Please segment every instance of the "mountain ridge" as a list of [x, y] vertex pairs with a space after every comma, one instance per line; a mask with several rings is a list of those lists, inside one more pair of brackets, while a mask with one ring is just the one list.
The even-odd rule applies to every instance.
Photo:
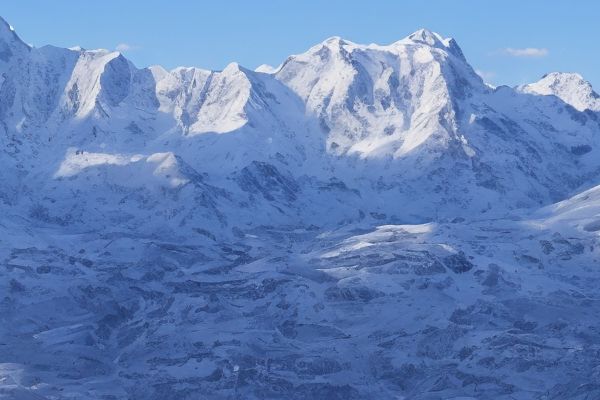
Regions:
[[[102, 50], [73, 50], [45, 47], [27, 50], [33, 68], [5, 70], [5, 104], [0, 110], [8, 134], [29, 135], [34, 139], [24, 142], [12, 136], [14, 167], [20, 169], [23, 154], [33, 154], [57, 170], [63, 161], [58, 155], [73, 147], [92, 153], [147, 154], [170, 152], [180, 156], [195, 169], [207, 173], [215, 186], [225, 185], [232, 196], [243, 198], [251, 194], [230, 182], [255, 161], [271, 165], [270, 169], [291, 177], [297, 188], [304, 180], [306, 192], [322, 196], [321, 183], [341, 179], [345, 186], [366, 195], [392, 199], [395, 195], [410, 203], [434, 190], [435, 195], [413, 211], [401, 212], [387, 200], [375, 210], [361, 211], [358, 215], [382, 214], [403, 218], [430, 218], [431, 212], [445, 203], [449, 214], [462, 214], [469, 206], [484, 211], [495, 203], [499, 212], [560, 200], [600, 169], [591, 159], [599, 147], [593, 115], [579, 115], [577, 110], [568, 110], [568, 118], [551, 110], [563, 106], [548, 97], [533, 98], [525, 89], [489, 89], [473, 69], [454, 40], [426, 30], [420, 30], [387, 46], [355, 44], [337, 37], [329, 38], [300, 55], [291, 56], [271, 73], [254, 72], [231, 62], [222, 72], [182, 67], [167, 71], [158, 66], [138, 69], [120, 53]], [[491, 147], [515, 161], [518, 168], [503, 169], [504, 161], [483, 150]], [[555, 152], [552, 169], [564, 169], [557, 175], [541, 162], [540, 153]], [[549, 137], [553, 129], [577, 132], [572, 138]], [[537, 121], [522, 117], [515, 106], [539, 116]], [[285, 205], [287, 218], [297, 213], [292, 203]], [[46, 151], [41, 143], [46, 141], [54, 150]], [[343, 216], [342, 220], [357, 219], [356, 214]], [[22, 42], [11, 30], [11, 40]], [[348, 210], [365, 205], [347, 204]], [[450, 179], [458, 180], [456, 184], [448, 185]]]

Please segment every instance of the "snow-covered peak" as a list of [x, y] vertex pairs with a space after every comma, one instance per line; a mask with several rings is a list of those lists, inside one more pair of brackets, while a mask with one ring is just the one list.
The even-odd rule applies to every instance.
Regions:
[[356, 153], [364, 157], [371, 156], [381, 157], [386, 156], [400, 157], [426, 142], [429, 137], [443, 137], [453, 124], [439, 125], [440, 115], [452, 118], [455, 99], [467, 99], [473, 93], [488, 90], [466, 61], [453, 39], [446, 39], [435, 33], [421, 29], [406, 38], [386, 46], [374, 44], [364, 45], [353, 43], [337, 37], [330, 38], [302, 54], [289, 57], [277, 71], [274, 76], [293, 90], [305, 101], [308, 111], [321, 120], [321, 124], [328, 132], [328, 147], [337, 154]]
[[[65, 92], [61, 101], [62, 108], [69, 111], [79, 117], [89, 115], [92, 111], [97, 109], [101, 103], [108, 106], [117, 106], [129, 93], [133, 66], [118, 52], [112, 52], [105, 50], [80, 51], [77, 61], [73, 68], [70, 79], [67, 83]], [[103, 109], [102, 113], [107, 112]]]
[[322, 46], [326, 46], [330, 48], [337, 49], [347, 45], [357, 46], [358, 45], [350, 41], [344, 39], [338, 36], [333, 36], [328, 38], [321, 43]]
[[544, 75], [538, 82], [522, 86], [519, 88], [522, 92], [543, 95], [552, 95], [556, 96], [579, 111], [583, 111], [587, 109], [594, 111], [600, 111], [600, 97], [593, 89], [591, 84], [587, 81], [578, 73], [570, 73], [555, 72]]
[[235, 74], [241, 71], [242, 67], [236, 62], [230, 62], [222, 71], [222, 73], [227, 74]]
[[[151, 72], [156, 82], [156, 91], [161, 111], [172, 114], [176, 119], [180, 128], [186, 135], [191, 136], [206, 133], [222, 133], [231, 132], [241, 128], [247, 124], [251, 115], [261, 114], [264, 112], [255, 110], [271, 109], [267, 104], [279, 93], [266, 93], [266, 87], [280, 84], [264, 74], [249, 70], [234, 62], [228, 65], [221, 71], [210, 71], [193, 68], [177, 68], [169, 72], [160, 67], [152, 67]], [[255, 120], [250, 125], [256, 126], [259, 122]]]
[[416, 42], [426, 44], [430, 46], [434, 46], [439, 45], [444, 43], [445, 39], [440, 35], [434, 32], [430, 31], [426, 29], [420, 29], [409, 35], [406, 39]]
[[272, 65], [266, 64], [262, 64], [256, 68], [255, 71], [256, 72], [262, 73], [271, 74], [275, 73], [278, 69], [278, 67], [273, 67]]
[[455, 40], [449, 37], [445, 38], [441, 35], [435, 32], [425, 29], [421, 29], [391, 45], [394, 47], [401, 47], [408, 45], [425, 45], [429, 47], [436, 48], [453, 55], [461, 59], [466, 62], [465, 58], [462, 51]]

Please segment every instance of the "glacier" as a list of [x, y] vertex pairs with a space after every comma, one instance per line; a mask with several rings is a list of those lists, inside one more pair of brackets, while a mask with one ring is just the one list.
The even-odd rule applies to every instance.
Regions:
[[159, 66], [139, 69], [120, 52], [27, 46], [5, 20], [0, 20], [0, 387], [1, 399], [461, 399], [600, 399], [600, 97], [580, 74], [553, 72], [530, 84], [515, 87], [487, 85], [474, 71], [456, 41], [422, 29], [390, 45], [361, 45], [334, 36], [273, 67], [264, 65], [252, 71], [234, 62], [221, 71], [182, 67], [169, 71]]

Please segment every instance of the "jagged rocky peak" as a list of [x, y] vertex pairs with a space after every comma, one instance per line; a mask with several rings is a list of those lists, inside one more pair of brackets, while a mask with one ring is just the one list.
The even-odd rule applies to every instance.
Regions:
[[589, 110], [594, 111], [600, 111], [600, 97], [593, 89], [592, 85], [577, 73], [552, 72], [545, 75], [537, 82], [521, 86], [519, 89], [526, 93], [545, 95], [552, 95], [556, 96], [579, 111]]

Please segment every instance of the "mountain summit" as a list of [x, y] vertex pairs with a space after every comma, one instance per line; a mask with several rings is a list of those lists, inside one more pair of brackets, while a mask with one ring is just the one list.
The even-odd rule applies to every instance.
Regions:
[[523, 92], [544, 95], [552, 95], [556, 96], [568, 104], [580, 111], [591, 110], [589, 111], [600, 112], [600, 97], [593, 89], [590, 83], [584, 80], [580, 74], [574, 73], [567, 73], [553, 72], [545, 75], [537, 82], [519, 87]]

